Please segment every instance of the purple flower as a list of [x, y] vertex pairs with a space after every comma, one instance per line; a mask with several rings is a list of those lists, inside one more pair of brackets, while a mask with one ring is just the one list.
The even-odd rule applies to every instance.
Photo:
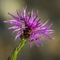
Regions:
[[[48, 25], [47, 24], [49, 20], [46, 21], [44, 24], [41, 24], [40, 19], [37, 19], [38, 16], [38, 10], [36, 14], [34, 14], [33, 10], [31, 12], [28, 12], [28, 14], [26, 14], [26, 9], [27, 9], [27, 7], [24, 7], [21, 13], [19, 10], [16, 10], [17, 13], [17, 16], [14, 16], [13, 14], [9, 13], [8, 14], [14, 18], [14, 20], [7, 20], [7, 21], [4, 21], [5, 23], [10, 23], [10, 24], [13, 24], [14, 26], [10, 27], [8, 29], [13, 29], [14, 31], [11, 33], [18, 32], [15, 38], [15, 40], [22, 35], [24, 36], [24, 38], [27, 38], [29, 40], [31, 46], [32, 46], [32, 41], [34, 41], [34, 42], [37, 46], [40, 46], [37, 44], [36, 40], [38, 40], [42, 46], [43, 44], [41, 40], [41, 38], [43, 38], [45, 37], [49, 39], [55, 39], [50, 37], [50, 36], [47, 35], [50, 34], [54, 33], [54, 30], [51, 30], [50, 27], [52, 26], [52, 24]], [[40, 37], [42, 37], [40, 38]]]

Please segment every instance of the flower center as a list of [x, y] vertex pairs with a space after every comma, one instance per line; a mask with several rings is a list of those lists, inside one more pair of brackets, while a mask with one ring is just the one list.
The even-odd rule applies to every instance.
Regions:
[[24, 38], [28, 38], [29, 37], [31, 33], [31, 29], [27, 27], [27, 29], [26, 27], [23, 34], [24, 36]]

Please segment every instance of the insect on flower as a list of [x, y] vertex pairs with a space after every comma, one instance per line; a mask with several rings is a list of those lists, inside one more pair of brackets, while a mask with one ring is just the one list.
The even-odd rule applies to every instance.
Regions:
[[[49, 28], [53, 25], [52, 24], [48, 25], [47, 24], [49, 20], [48, 20], [43, 24], [41, 24], [40, 19], [37, 19], [38, 15], [38, 10], [36, 14], [33, 12], [33, 9], [30, 13], [29, 11], [26, 15], [26, 11], [27, 7], [24, 7], [22, 11], [21, 13], [20, 10], [18, 10], [16, 11], [17, 15], [17, 16], [12, 15], [14, 14], [9, 13], [7, 13], [15, 19], [13, 20], [8, 20], [3, 22], [8, 23], [15, 25], [14, 26], [7, 28], [9, 29], [13, 29], [14, 31], [12, 33], [18, 32], [15, 38], [15, 40], [22, 35], [23, 35], [25, 39], [26, 37], [29, 41], [31, 46], [32, 46], [32, 41], [34, 41], [34, 43], [38, 46], [39, 46], [36, 41], [37, 39], [39, 41], [42, 46], [43, 44], [40, 38], [40, 37], [45, 37], [49, 39], [55, 39], [47, 35], [50, 34], [54, 33], [54, 30], [52, 30]], [[42, 36], [42, 35], [43, 35], [44, 36]]]

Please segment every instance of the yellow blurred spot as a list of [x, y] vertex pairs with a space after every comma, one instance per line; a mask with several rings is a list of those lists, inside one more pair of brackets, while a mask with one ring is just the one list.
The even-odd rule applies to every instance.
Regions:
[[14, 14], [12, 13], [16, 11], [16, 9], [20, 9], [20, 11], [23, 7], [24, 2], [21, 0], [20, 2], [17, 0], [2, 0], [1, 3], [1, 13], [4, 18], [8, 19], [10, 16], [9, 17], [8, 12], [12, 12], [10, 13]]

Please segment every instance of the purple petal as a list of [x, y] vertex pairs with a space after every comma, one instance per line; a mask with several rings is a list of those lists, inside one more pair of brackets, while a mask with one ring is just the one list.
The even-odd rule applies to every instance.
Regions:
[[36, 20], [38, 16], [36, 14], [35, 17], [33, 13], [29, 21], [31, 26], [31, 27], [35, 27], [40, 24], [40, 19], [38, 20]]
[[8, 13], [8, 14], [17, 20], [19, 19], [19, 18], [10, 13]]
[[43, 46], [43, 44], [41, 40], [39, 39], [41, 38], [37, 38], [38, 42], [39, 41], [42, 46]]
[[45, 30], [48, 32], [54, 32], [54, 30]]
[[24, 18], [26, 15], [26, 11], [27, 7], [28, 6], [24, 7], [21, 13], [22, 18]]
[[19, 28], [15, 30], [11, 33], [13, 33], [20, 30], [22, 28]]
[[34, 19], [33, 15], [34, 16], [33, 10], [32, 9], [31, 15], [29, 21], [30, 25], [31, 25]]
[[34, 36], [32, 32], [29, 37], [30, 42], [32, 40]]
[[48, 22], [50, 20], [47, 20], [41, 27], [45, 26]]
[[20, 10], [16, 10], [18, 16], [20, 17]]
[[19, 27], [17, 26], [13, 26], [11, 27], [7, 28], [9, 29], [15, 29]]
[[42, 30], [46, 30], [48, 28], [46, 27], [41, 27]]
[[20, 25], [22, 23], [16, 20], [8, 20], [3, 22], [13, 24], [17, 25]]
[[34, 35], [39, 34], [41, 34], [41, 31], [40, 30], [36, 30], [35, 32], [34, 30]]
[[40, 19], [37, 20], [36, 18], [35, 21], [33, 21], [32, 27], [37, 27], [40, 23]]
[[36, 19], [32, 25], [32, 27], [35, 27], [37, 23]]
[[34, 17], [34, 21], [37, 19], [38, 15], [38, 9], [37, 12], [35, 16]]
[[54, 30], [46, 30], [45, 34], [46, 33], [47, 34], [51, 34], [55, 32]]
[[55, 39], [51, 37], [46, 34], [43, 33], [44, 36], [52, 40], [53, 40]]
[[15, 40], [21, 35], [24, 29], [22, 28], [17, 34], [15, 38]]
[[23, 12], [24, 18], [26, 15], [26, 11], [27, 7], [28, 6], [24, 7]]
[[36, 41], [36, 39], [34, 39], [34, 41], [35, 45], [39, 47], [39, 46]]
[[48, 28], [49, 29], [53, 24], [53, 23], [49, 25]]
[[21, 32], [19, 31], [16, 36], [15, 39], [16, 40], [21, 34]]
[[53, 34], [55, 32], [45, 32], [45, 34]]
[[44, 35], [42, 35], [42, 39], [46, 41], [47, 43], [48, 41]]

